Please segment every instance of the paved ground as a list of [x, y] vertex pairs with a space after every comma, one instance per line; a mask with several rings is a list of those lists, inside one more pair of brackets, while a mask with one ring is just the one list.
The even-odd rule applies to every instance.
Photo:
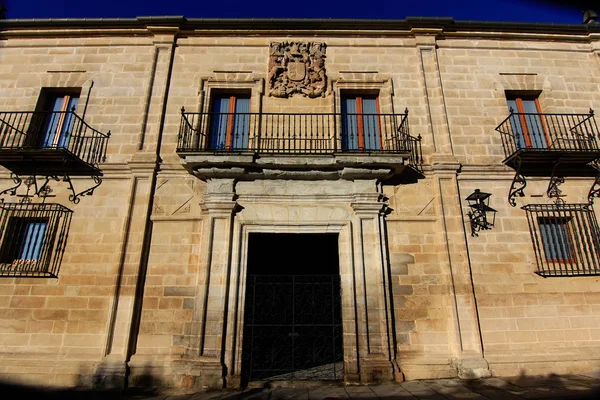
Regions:
[[345, 386], [333, 384], [323, 385], [303, 385], [297, 384], [293, 387], [277, 387], [267, 384], [262, 387], [236, 391], [227, 390], [189, 393], [171, 391], [163, 392], [153, 390], [133, 391], [66, 390], [54, 391], [0, 384], [0, 398], [6, 400], [32, 398], [36, 400], [62, 399], [109, 400], [116, 399], [131, 400], [317, 400], [357, 399], [442, 400], [465, 399], [492, 400], [547, 399], [600, 400], [600, 372], [585, 374], [507, 377], [472, 380], [446, 379], [410, 381], [402, 383], [367, 386]]

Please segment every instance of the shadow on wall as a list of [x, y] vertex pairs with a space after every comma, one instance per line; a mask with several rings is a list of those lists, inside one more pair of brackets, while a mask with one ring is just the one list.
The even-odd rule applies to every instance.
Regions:
[[487, 398], [497, 398], [493, 396], [500, 390], [510, 395], [510, 398], [531, 398], [552, 399], [589, 400], [596, 399], [600, 399], [600, 379], [595, 379], [584, 375], [572, 374], [558, 375], [553, 373], [546, 375], [534, 375], [528, 376], [522, 369], [520, 375], [511, 377], [495, 377], [484, 379], [465, 380], [464, 387]]
[[[419, 380], [368, 386], [345, 386], [341, 384], [320, 384], [313, 382], [298, 382], [292, 386], [286, 385], [280, 386], [280, 382], [266, 382], [261, 386], [239, 391], [226, 389], [195, 394], [160, 389], [161, 381], [149, 374], [139, 375], [136, 381], [138, 387], [122, 389], [104, 389], [96, 387], [81, 387], [63, 389], [24, 385], [0, 381], [0, 398], [9, 400], [33, 397], [37, 400], [59, 399], [64, 400], [110, 400], [114, 399], [131, 400], [171, 400], [199, 400], [203, 399], [236, 400], [275, 398], [300, 399], [309, 397], [310, 399], [357, 398], [365, 400], [390, 399], [436, 400], [448, 398], [511, 399], [554, 399], [585, 400], [600, 399], [600, 380], [588, 376], [575, 374], [565, 375], [528, 376], [523, 373], [519, 376], [465, 380], [455, 379]], [[103, 384], [103, 374], [101, 371], [95, 378], [97, 384]]]
[[160, 379], [151, 375], [147, 367], [143, 374], [136, 376], [135, 385], [131, 387], [124, 387], [123, 377], [115, 374], [109, 369], [99, 367], [94, 375], [80, 374], [77, 384], [73, 387], [58, 387], [19, 383], [0, 380], [0, 398], [9, 400], [31, 398], [42, 400], [51, 400], [55, 399], [68, 400], [82, 399], [89, 400], [130, 399], [141, 399], [155, 397], [163, 385]]

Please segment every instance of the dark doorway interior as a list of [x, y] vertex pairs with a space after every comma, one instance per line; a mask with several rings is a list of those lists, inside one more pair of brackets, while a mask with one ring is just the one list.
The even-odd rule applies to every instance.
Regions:
[[242, 358], [242, 373], [245, 383], [258, 380], [330, 380], [341, 379], [343, 362], [338, 239], [338, 234], [276, 234], [256, 233], [249, 236], [248, 267]]

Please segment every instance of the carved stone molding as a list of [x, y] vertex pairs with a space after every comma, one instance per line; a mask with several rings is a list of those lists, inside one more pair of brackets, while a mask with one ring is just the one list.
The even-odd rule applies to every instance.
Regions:
[[327, 79], [325, 67], [326, 44], [317, 42], [271, 42], [270, 49], [268, 70], [268, 92], [271, 97], [288, 98], [296, 93], [308, 98], [325, 97], [327, 90]]

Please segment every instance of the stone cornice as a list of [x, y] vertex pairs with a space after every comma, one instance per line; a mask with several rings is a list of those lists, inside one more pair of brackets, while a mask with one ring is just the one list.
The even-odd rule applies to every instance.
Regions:
[[2, 35], [10, 31], [63, 31], [71, 29], [76, 30], [102, 30], [106, 35], [110, 30], [143, 29], [156, 29], [162, 27], [170, 27], [177, 28], [190, 34], [201, 31], [226, 32], [238, 31], [244, 34], [266, 32], [282, 32], [289, 33], [290, 31], [318, 33], [336, 32], [338, 34], [346, 32], [355, 35], [358, 30], [366, 36], [370, 34], [402, 34], [411, 36], [424, 33], [441, 35], [462, 32], [503, 34], [504, 33], [518, 33], [552, 35], [578, 35], [588, 37], [600, 33], [600, 23], [586, 24], [525, 23], [517, 22], [475, 21], [462, 21], [451, 18], [429, 17], [408, 17], [403, 20], [335, 19], [284, 19], [186, 18], [182, 16], [162, 16], [157, 17], [78, 19], [9, 19], [0, 21], [0, 31]]

